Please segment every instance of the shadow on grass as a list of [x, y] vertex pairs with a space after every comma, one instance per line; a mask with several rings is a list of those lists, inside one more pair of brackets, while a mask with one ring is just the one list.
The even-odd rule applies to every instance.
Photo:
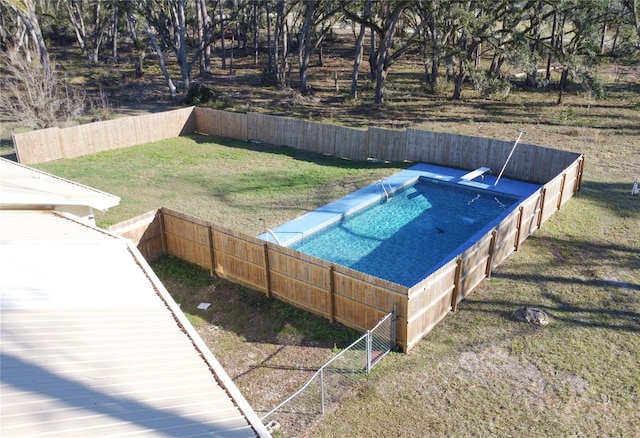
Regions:
[[631, 193], [633, 182], [631, 178], [635, 175], [630, 175], [629, 183], [611, 182], [597, 182], [585, 180], [582, 184], [581, 189], [576, 195], [576, 197], [588, 199], [593, 201], [620, 218], [637, 219], [640, 212], [640, 196], [632, 196]]
[[186, 136], [199, 144], [207, 144], [214, 143], [229, 147], [237, 148], [251, 151], [275, 154], [286, 156], [295, 160], [313, 163], [317, 165], [328, 166], [345, 169], [369, 169], [400, 168], [410, 167], [411, 163], [386, 162], [353, 160], [295, 148], [286, 146], [277, 146], [266, 143], [256, 142], [250, 142], [222, 137], [194, 134]]
[[[507, 319], [512, 319], [512, 313], [521, 306], [532, 306], [543, 309], [555, 320], [574, 326], [603, 328], [631, 332], [640, 332], [640, 280], [625, 281], [601, 274], [607, 270], [606, 266], [612, 265], [625, 272], [640, 272], [640, 251], [635, 247], [616, 244], [596, 243], [591, 241], [532, 236], [528, 240], [529, 244], [545, 247], [555, 257], [551, 262], [531, 266], [523, 272], [495, 272], [492, 277], [522, 284], [534, 284], [539, 293], [514, 296], [513, 300], [478, 300], [472, 297], [467, 301], [469, 305], [464, 307], [464, 311], [497, 313]], [[558, 270], [567, 276], [557, 275]]]
[[[215, 276], [211, 277], [208, 271], [197, 266], [173, 257], [164, 257], [150, 264], [153, 269], [184, 312], [237, 335], [249, 342], [265, 343], [277, 345], [298, 345], [325, 348], [345, 348], [363, 334], [338, 323], [331, 324], [327, 319], [299, 309], [274, 298], [268, 298], [265, 294], [230, 282]], [[202, 302], [208, 302], [212, 305], [207, 311], [196, 308]]]
[[535, 307], [544, 311], [556, 322], [561, 322], [568, 326], [591, 328], [600, 328], [632, 333], [640, 333], [640, 313], [627, 310], [622, 310], [608, 307], [584, 306], [571, 305], [564, 302], [562, 298], [556, 294], [543, 293], [542, 297], [548, 300], [555, 301], [558, 305], [548, 305], [521, 300], [480, 300], [473, 298], [461, 306], [461, 311], [473, 313], [496, 313], [505, 319], [515, 321], [513, 314], [517, 309], [523, 306]]

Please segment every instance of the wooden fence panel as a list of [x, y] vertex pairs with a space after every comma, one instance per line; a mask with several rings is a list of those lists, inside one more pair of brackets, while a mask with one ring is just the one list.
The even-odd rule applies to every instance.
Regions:
[[304, 136], [304, 132], [306, 124], [304, 120], [294, 119], [287, 119], [289, 120], [286, 126], [285, 139], [285, 145], [291, 147], [298, 149], [302, 147]]
[[73, 158], [89, 154], [93, 154], [112, 149], [134, 146], [138, 144], [138, 140], [134, 118], [130, 117], [122, 118], [64, 128], [60, 130], [61, 141], [64, 155], [64, 158]]
[[520, 209], [516, 209], [500, 222], [495, 229], [496, 233], [495, 236], [494, 245], [491, 257], [491, 270], [495, 269], [498, 266], [516, 249], [518, 230], [518, 225], [520, 222]]
[[374, 127], [368, 127], [368, 158], [392, 161], [402, 161], [406, 159], [407, 130], [397, 130]]
[[59, 128], [53, 127], [29, 132], [13, 134], [13, 141], [18, 161], [22, 164], [28, 165], [46, 162], [64, 158], [63, 150], [61, 144], [59, 133]]
[[108, 231], [123, 237], [132, 241], [146, 260], [151, 261], [160, 257], [164, 254], [163, 245], [163, 231], [161, 213], [159, 210], [153, 210], [107, 228]]
[[517, 245], [518, 246], [530, 235], [539, 228], [539, 221], [542, 204], [543, 192], [541, 188], [525, 200], [520, 203], [520, 222]]
[[[463, 165], [465, 169], [473, 170], [482, 167], [488, 167], [492, 169], [490, 159], [490, 152], [493, 148], [493, 140], [488, 138], [474, 137], [469, 142], [463, 153]], [[498, 173], [495, 170], [494, 173]]]
[[442, 267], [408, 291], [408, 306], [406, 352], [410, 349], [426, 335], [451, 311], [456, 278], [457, 260], [454, 259]]
[[458, 291], [455, 298], [454, 308], [475, 289], [476, 286], [487, 276], [492, 244], [493, 234], [489, 233], [461, 254], [460, 278], [458, 286]]
[[333, 271], [334, 303], [335, 309], [335, 320], [349, 327], [359, 330], [365, 331], [372, 328], [376, 323], [397, 306], [398, 315], [398, 343], [404, 347], [406, 343], [407, 299], [408, 288], [345, 267], [336, 265]]
[[206, 108], [195, 107], [195, 117], [196, 131], [204, 134], [236, 139], [244, 141], [248, 140], [247, 127], [247, 115], [244, 113], [236, 113]]
[[274, 121], [274, 145], [282, 145], [294, 148], [301, 148], [303, 141], [305, 122], [301, 120], [283, 117], [276, 117]]
[[405, 159], [409, 161], [416, 162], [435, 163], [435, 156], [437, 136], [437, 132], [418, 130], [420, 129], [407, 128], [407, 140]]
[[294, 250], [276, 245], [271, 243], [267, 243], [271, 294], [297, 307], [304, 309], [332, 320], [333, 316], [333, 311], [331, 293], [331, 263], [299, 252]]
[[565, 173], [566, 177], [561, 196], [560, 202], [558, 207], [560, 207], [566, 203], [577, 191], [580, 185], [581, 172], [584, 160], [583, 156], [581, 156], [577, 159], [565, 169]]
[[247, 113], [247, 136], [249, 140], [267, 143], [273, 145], [277, 145], [277, 140], [275, 132], [275, 128], [276, 116], [256, 113]]
[[137, 116], [133, 117], [134, 124], [137, 137], [137, 143], [142, 144], [159, 141], [164, 139], [177, 137], [181, 135], [186, 135], [194, 133], [196, 128], [196, 121], [193, 107], [188, 107], [169, 111], [158, 113]]
[[163, 223], [165, 232], [166, 250], [168, 255], [174, 256], [190, 262], [207, 269], [211, 269], [212, 264], [211, 257], [211, 244], [209, 240], [209, 228], [208, 223], [172, 210], [162, 208]]
[[339, 126], [335, 126], [335, 150], [334, 155], [341, 158], [345, 158], [353, 160], [362, 160], [363, 158], [368, 156], [368, 131], [366, 130]]
[[304, 122], [304, 132], [300, 148], [307, 150], [323, 154], [334, 155], [336, 148], [336, 133], [338, 129], [337, 125], [332, 125], [308, 121]]
[[565, 175], [563, 174], [557, 176], [543, 186], [544, 195], [542, 209], [540, 217], [540, 225], [550, 218], [553, 213], [559, 208], [559, 202], [565, 180]]
[[221, 277], [268, 294], [269, 290], [269, 282], [267, 268], [267, 258], [265, 248], [265, 242], [257, 238], [238, 232], [226, 227], [211, 224], [210, 229], [213, 265], [212, 271]]

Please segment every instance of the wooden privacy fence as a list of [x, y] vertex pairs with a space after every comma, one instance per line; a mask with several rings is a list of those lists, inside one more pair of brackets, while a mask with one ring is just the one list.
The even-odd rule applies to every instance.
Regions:
[[[140, 250], [148, 260], [165, 254], [178, 257], [203, 267], [218, 275], [355, 329], [366, 331], [397, 306], [398, 344], [407, 352], [467, 296], [532, 233], [580, 189], [584, 160], [581, 154], [520, 143], [504, 171], [505, 177], [541, 184], [541, 188], [519, 204], [517, 208], [486, 234], [415, 286], [408, 288], [282, 247], [182, 213], [162, 208], [109, 228], [137, 243]], [[14, 135], [14, 142], [20, 162], [34, 163], [159, 140], [193, 132], [292, 147], [355, 160], [375, 159], [395, 161], [413, 161], [471, 170], [479, 167], [502, 168], [513, 146], [513, 142], [413, 129], [395, 130], [372, 127], [360, 129], [253, 113], [242, 114], [199, 108], [186, 108], [179, 110], [62, 129], [57, 128]]]
[[[376, 159], [381, 160], [422, 162], [457, 168], [472, 170], [481, 167], [488, 167], [497, 172], [504, 164], [513, 146], [513, 142], [493, 139], [438, 132], [433, 132], [410, 128], [399, 130], [371, 127], [361, 129], [256, 113], [234, 113], [205, 108], [189, 107], [165, 112], [117, 119], [60, 129], [54, 128], [13, 135], [14, 145], [19, 161], [24, 164], [34, 164], [64, 158], [71, 158], [100, 151], [156, 141], [196, 132], [246, 141], [254, 141], [286, 146], [356, 160]], [[519, 143], [504, 172], [504, 177], [540, 184], [544, 184], [562, 174], [563, 170], [582, 155], [529, 144]], [[560, 196], [562, 200], [580, 187], [581, 174], [577, 181], [573, 181]], [[557, 182], [564, 187], [564, 182]]]
[[368, 330], [393, 309], [397, 308], [397, 343], [406, 352], [414, 346], [466, 297], [533, 232], [567, 199], [567, 186], [577, 187], [583, 161], [581, 157], [568, 166], [562, 173], [522, 202], [516, 209], [472, 245], [413, 287], [409, 288], [384, 280], [269, 242], [166, 208], [140, 216], [108, 229], [134, 240], [145, 257], [151, 260], [164, 254], [180, 258], [200, 266], [221, 277], [282, 300], [300, 308], [361, 331]]
[[63, 128], [52, 128], [13, 135], [14, 148], [19, 162], [23, 164], [35, 164], [65, 158], [71, 158], [117, 148], [128, 147], [194, 133], [196, 130], [195, 117], [192, 106], [175, 110], [138, 116], [121, 118]]

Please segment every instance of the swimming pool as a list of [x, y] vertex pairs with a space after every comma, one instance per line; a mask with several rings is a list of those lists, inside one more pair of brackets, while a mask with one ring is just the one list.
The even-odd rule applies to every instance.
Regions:
[[342, 218], [339, 222], [302, 239], [289, 247], [295, 250], [409, 287], [415, 284], [448, 255], [495, 219], [503, 216], [519, 198], [461, 187], [424, 178], [420, 178], [416, 183], [397, 192], [372, 206]]
[[522, 196], [528, 196], [540, 187], [536, 185], [501, 179], [497, 187], [492, 187], [496, 177], [488, 175], [468, 180], [464, 178], [465, 171], [420, 164], [357, 191], [260, 236], [266, 240], [276, 238], [283, 246], [405, 286], [411, 287], [475, 242], [516, 207]]

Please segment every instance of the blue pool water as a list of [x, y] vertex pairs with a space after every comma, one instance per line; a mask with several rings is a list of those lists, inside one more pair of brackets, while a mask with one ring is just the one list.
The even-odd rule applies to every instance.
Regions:
[[388, 201], [384, 199], [371, 206], [352, 214], [343, 216], [339, 221], [290, 245], [292, 249], [396, 283], [410, 287], [417, 283], [441, 264], [448, 261], [447, 256], [488, 226], [509, 213], [519, 198], [476, 188], [457, 185], [421, 177], [415, 184], [397, 191]]

